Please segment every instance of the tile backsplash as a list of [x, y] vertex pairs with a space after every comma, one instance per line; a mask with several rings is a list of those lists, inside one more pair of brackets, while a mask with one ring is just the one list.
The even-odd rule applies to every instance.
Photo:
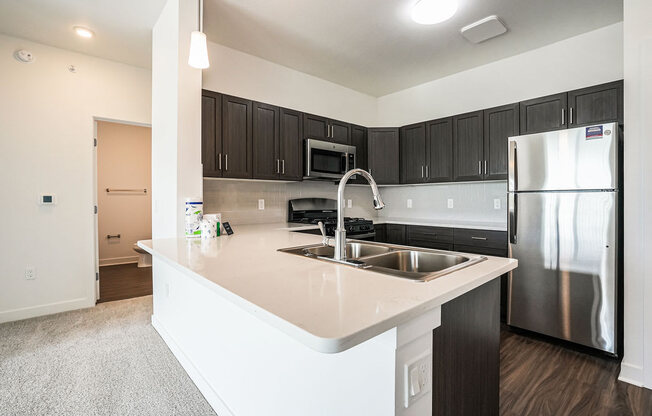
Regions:
[[[371, 193], [368, 186], [348, 185], [345, 191], [345, 199], [352, 199], [352, 208], [346, 208], [345, 216], [373, 219], [380, 217], [391, 217], [420, 219], [506, 223], [506, 197], [507, 185], [505, 181], [490, 182], [420, 185], [416, 186], [382, 187], [380, 191], [386, 204], [385, 210], [377, 211], [373, 210]], [[294, 198], [315, 197], [336, 198], [337, 186], [330, 182], [309, 181], [286, 183], [270, 181], [226, 180], [204, 179], [204, 213], [221, 212], [223, 220], [236, 224], [275, 223], [287, 221], [287, 201]], [[264, 199], [265, 210], [258, 210], [258, 199]], [[500, 208], [495, 210], [494, 205], [496, 198], [500, 201]], [[412, 199], [412, 208], [407, 208], [407, 199]], [[453, 208], [447, 208], [449, 199], [453, 199]]]

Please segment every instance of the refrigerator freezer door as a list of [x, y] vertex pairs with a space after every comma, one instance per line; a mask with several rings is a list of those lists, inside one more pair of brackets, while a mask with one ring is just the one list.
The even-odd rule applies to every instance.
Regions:
[[617, 168], [618, 128], [617, 122], [605, 124], [515, 137], [509, 137], [509, 191], [519, 191], [613, 189], [617, 189]]
[[509, 248], [510, 256], [519, 260], [518, 268], [509, 274], [507, 324], [613, 353], [616, 345], [615, 319], [616, 313], [616, 219], [617, 199], [616, 192], [549, 192], [510, 194], [510, 214], [516, 219], [508, 223], [510, 239]]

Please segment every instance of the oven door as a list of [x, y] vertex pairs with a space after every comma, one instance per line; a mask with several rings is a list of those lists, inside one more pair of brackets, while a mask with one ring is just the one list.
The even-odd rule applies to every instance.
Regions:
[[354, 168], [355, 164], [355, 147], [311, 139], [307, 139], [306, 143], [305, 178], [321, 178], [336, 179], [340, 178], [350, 169]]

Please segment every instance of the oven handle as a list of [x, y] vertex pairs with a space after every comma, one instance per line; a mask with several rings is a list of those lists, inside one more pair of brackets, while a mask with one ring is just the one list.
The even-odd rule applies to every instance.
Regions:
[[352, 235], [347, 235], [347, 238], [354, 239], [354, 240], [359, 239], [363, 239], [375, 237], [376, 233], [375, 232], [371, 232], [371, 233], [360, 234]]

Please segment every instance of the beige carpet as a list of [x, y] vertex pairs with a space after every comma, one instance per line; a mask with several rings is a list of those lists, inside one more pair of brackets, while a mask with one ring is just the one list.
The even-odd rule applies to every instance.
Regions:
[[139, 298], [102, 304], [92, 308], [10, 323], [0, 325], [0, 415], [68, 415], [72, 416], [111, 415], [216, 415], [151, 325], [152, 301], [151, 295]]

